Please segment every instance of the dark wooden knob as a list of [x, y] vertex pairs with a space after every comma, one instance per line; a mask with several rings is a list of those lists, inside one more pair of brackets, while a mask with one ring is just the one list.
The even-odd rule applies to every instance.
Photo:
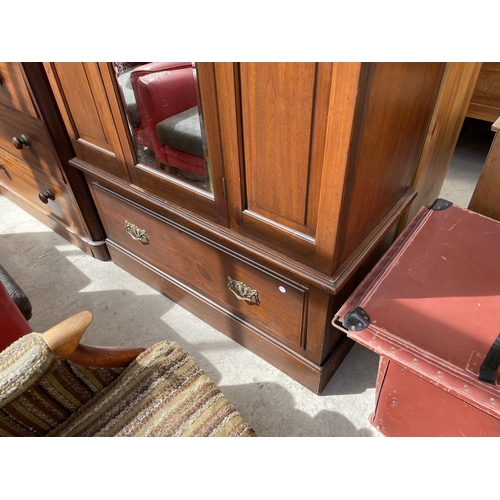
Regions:
[[46, 190], [45, 193], [40, 192], [38, 196], [41, 202], [45, 204], [47, 204], [49, 200], [55, 200], [55, 198], [53, 194], [48, 190]]
[[15, 148], [19, 150], [22, 150], [25, 145], [28, 149], [31, 145], [31, 144], [28, 138], [23, 134], [19, 137], [21, 138], [14, 137], [12, 138], [12, 142]]

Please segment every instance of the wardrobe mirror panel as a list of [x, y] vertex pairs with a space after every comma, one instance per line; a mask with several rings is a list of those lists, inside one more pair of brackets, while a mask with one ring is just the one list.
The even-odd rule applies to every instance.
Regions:
[[114, 62], [113, 65], [138, 162], [142, 165], [195, 186], [206, 191], [213, 192], [199, 88], [195, 62]]

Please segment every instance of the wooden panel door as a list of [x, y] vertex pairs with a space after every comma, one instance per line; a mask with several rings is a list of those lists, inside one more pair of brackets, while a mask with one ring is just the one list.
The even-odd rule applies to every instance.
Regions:
[[[254, 63], [220, 64], [216, 67], [219, 97], [219, 103], [224, 102], [221, 111], [221, 121], [231, 219], [231, 228], [306, 264], [312, 265], [314, 261], [316, 229], [326, 133], [333, 64], [308, 62], [304, 63]], [[240, 169], [233, 168], [236, 163]]]
[[443, 74], [443, 63], [241, 63], [217, 65], [218, 99], [221, 119], [231, 228], [257, 242], [328, 275], [332, 275], [380, 224], [403, 199], [407, 199]]
[[[311, 189], [310, 183], [315, 177], [310, 175], [314, 165], [310, 165], [311, 144], [316, 68], [315, 63], [300, 63], [293, 65], [282, 63], [247, 64], [240, 64], [242, 104], [243, 143], [245, 162], [245, 177], [248, 213], [276, 222], [310, 236], [314, 236], [314, 221], [316, 214], [316, 199], [308, 199]], [[286, 196], [277, 196], [278, 192]]]
[[58, 62], [44, 64], [48, 76], [55, 94], [74, 148], [78, 158], [107, 172], [125, 180], [130, 180], [109, 102], [106, 93], [100, 68], [100, 63], [81, 62], [63, 63]]

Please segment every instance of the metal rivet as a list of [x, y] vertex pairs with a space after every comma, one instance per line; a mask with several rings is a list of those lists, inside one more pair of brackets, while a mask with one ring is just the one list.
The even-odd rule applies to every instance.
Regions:
[[476, 353], [476, 356], [479, 357], [481, 356], [480, 353]]
[[381, 427], [381, 431], [386, 431], [386, 428], [385, 427]]
[[351, 326], [350, 329], [354, 331], [355, 330], [355, 326]]
[[477, 366], [477, 363], [475, 362], [472, 363], [474, 364], [472, 365]]
[[468, 385], [465, 384], [463, 387], [466, 391], [468, 389]]
[[442, 376], [442, 372], [440, 371], [438, 371], [437, 374], [438, 376]]
[[490, 398], [490, 402], [493, 403], [495, 403], [495, 398]]
[[376, 336], [372, 337], [372, 341], [376, 341], [378, 339], [375, 337]]
[[395, 351], [396, 350], [395, 347], [391, 347], [391, 351]]
[[418, 363], [418, 361], [415, 357], [413, 360], [414, 363]]
[[362, 323], [358, 323], [358, 327], [362, 327], [363, 326]]
[[285, 287], [281, 286], [279, 286], [279, 291], [282, 293], [286, 293], [286, 291]]

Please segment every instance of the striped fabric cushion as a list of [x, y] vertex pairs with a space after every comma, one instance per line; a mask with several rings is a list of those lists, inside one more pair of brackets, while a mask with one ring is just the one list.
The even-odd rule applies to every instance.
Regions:
[[48, 436], [246, 436], [255, 436], [255, 432], [228, 401], [192, 358], [177, 343], [164, 341], [156, 344], [144, 352], [126, 368], [120, 377], [100, 392], [88, 403], [74, 412], [65, 422], [51, 431]]
[[14, 342], [0, 353], [0, 409], [16, 399], [21, 394], [37, 383], [43, 376], [54, 360], [55, 356], [48, 347], [42, 335], [36, 333], [32, 333], [22, 337]]
[[31, 333], [18, 340], [0, 354], [0, 436], [45, 436], [50, 430], [64, 422], [73, 411], [93, 398], [95, 394], [111, 383], [123, 372], [124, 368], [85, 368], [70, 362], [58, 360], [48, 347], [41, 334]]

